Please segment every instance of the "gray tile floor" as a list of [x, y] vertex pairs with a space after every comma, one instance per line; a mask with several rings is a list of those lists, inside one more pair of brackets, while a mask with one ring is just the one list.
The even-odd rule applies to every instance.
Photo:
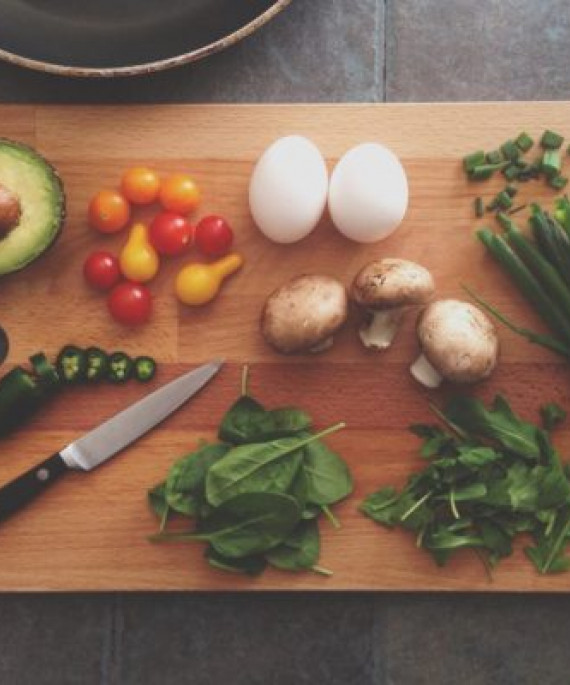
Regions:
[[[0, 685], [219, 685], [228, 681], [240, 685], [533, 685], [568, 685], [570, 681], [570, 597], [505, 595], [499, 596], [363, 594], [341, 595], [144, 595], [0, 596]], [[502, 99], [565, 99], [570, 97], [570, 8], [567, 0], [294, 0], [290, 9], [255, 37], [208, 62], [157, 75], [125, 81], [69, 81], [0, 65], [0, 101], [60, 102], [330, 101], [420, 101]]]

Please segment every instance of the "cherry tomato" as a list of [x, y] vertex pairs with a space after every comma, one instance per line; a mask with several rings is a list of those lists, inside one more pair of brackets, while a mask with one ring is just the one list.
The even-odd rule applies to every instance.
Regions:
[[152, 309], [152, 298], [149, 289], [143, 285], [125, 281], [116, 286], [110, 293], [107, 300], [107, 305], [110, 313], [113, 318], [120, 323], [129, 326], [136, 326], [145, 323], [150, 317]]
[[160, 186], [160, 180], [158, 174], [153, 170], [146, 167], [133, 167], [125, 172], [121, 181], [121, 189], [122, 193], [127, 200], [134, 204], [141, 205], [151, 204], [157, 199]]
[[189, 175], [180, 173], [169, 176], [160, 183], [159, 199], [164, 208], [167, 210], [181, 214], [187, 214], [194, 210], [198, 205], [200, 200], [200, 192], [198, 187], [192, 178]]
[[154, 248], [161, 254], [171, 256], [180, 255], [191, 244], [194, 230], [191, 224], [182, 215], [171, 212], [161, 212], [155, 217], [150, 226], [149, 239]]
[[233, 232], [227, 221], [221, 217], [212, 215], [203, 218], [197, 225], [195, 231], [195, 243], [199, 250], [205, 255], [211, 257], [220, 257], [227, 253], [231, 248], [233, 241]]
[[120, 277], [120, 272], [118, 259], [111, 253], [106, 251], [97, 251], [90, 254], [84, 262], [83, 273], [86, 281], [93, 287], [99, 290], [108, 290], [117, 283]]
[[104, 233], [114, 233], [119, 231], [127, 225], [130, 217], [130, 205], [122, 194], [116, 191], [110, 190], [102, 190], [94, 196], [89, 204], [88, 215], [89, 224], [94, 228]]

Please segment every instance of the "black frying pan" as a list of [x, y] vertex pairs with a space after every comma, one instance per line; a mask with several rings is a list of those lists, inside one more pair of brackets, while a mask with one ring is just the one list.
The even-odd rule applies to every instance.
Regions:
[[28, 67], [73, 76], [108, 76], [146, 73], [196, 60], [234, 43], [258, 28], [288, 4], [291, 0], [0, 0], [0, 58]]

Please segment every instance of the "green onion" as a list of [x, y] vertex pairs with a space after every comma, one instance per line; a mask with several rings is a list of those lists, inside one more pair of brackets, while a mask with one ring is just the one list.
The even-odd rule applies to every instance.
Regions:
[[469, 294], [472, 299], [491, 315], [493, 316], [513, 332], [525, 338], [531, 343], [540, 345], [562, 356], [570, 358], [570, 348], [555, 338], [547, 334], [540, 334], [516, 324], [497, 309], [491, 305], [466, 286], [462, 285], [463, 289]]
[[555, 132], [550, 130], [546, 130], [543, 134], [540, 143], [543, 148], [547, 149], [556, 150], [560, 148], [564, 140], [564, 137]]
[[507, 140], [500, 148], [500, 149], [504, 157], [509, 160], [514, 161], [518, 160], [522, 151], [520, 149], [513, 140]]
[[473, 172], [474, 168], [483, 164], [484, 164], [486, 159], [484, 151], [480, 150], [466, 156], [463, 160], [464, 170], [468, 173]]
[[489, 164], [498, 164], [504, 161], [503, 155], [500, 150], [495, 150], [486, 154], [486, 162]]
[[562, 279], [555, 268], [541, 253], [519, 230], [513, 221], [503, 214], [499, 214], [498, 219], [505, 230], [508, 241], [527, 266], [540, 282], [546, 292], [562, 312], [570, 312], [570, 289]]
[[515, 197], [518, 192], [518, 188], [515, 186], [509, 184], [509, 185], [506, 186], [505, 191], [511, 198]]
[[518, 178], [520, 171], [518, 167], [513, 164], [511, 164], [505, 167], [502, 172], [505, 177], [508, 181], [512, 181]]
[[562, 163], [560, 153], [558, 150], [552, 149], [547, 149], [544, 153], [542, 161], [542, 169], [549, 179], [560, 174]]
[[557, 221], [569, 236], [570, 238], [570, 201], [567, 195], [561, 198], [558, 198], [555, 202], [555, 207], [554, 216]]
[[515, 141], [515, 142], [522, 152], [527, 152], [533, 146], [534, 142], [532, 138], [525, 132], [521, 132]]
[[560, 311], [546, 294], [540, 284], [518, 256], [514, 253], [505, 240], [488, 229], [483, 229], [477, 232], [478, 237], [496, 259], [511, 276], [520, 292], [533, 306], [537, 312], [549, 327], [566, 345], [570, 345], [570, 320]]
[[551, 187], [557, 190], [562, 190], [566, 186], [568, 182], [568, 178], [561, 175], [557, 175], [550, 178], [548, 182]]
[[498, 170], [503, 169], [509, 162], [503, 162], [496, 164], [481, 164], [474, 167], [469, 173], [469, 178], [473, 180], [485, 180], [491, 177], [494, 172]]
[[477, 197], [474, 202], [474, 207], [476, 216], [479, 218], [483, 217], [484, 213], [484, 203], [482, 198], [481, 197]]
[[511, 208], [513, 203], [511, 196], [505, 191], [501, 191], [496, 197], [497, 207], [501, 209], [506, 210]]

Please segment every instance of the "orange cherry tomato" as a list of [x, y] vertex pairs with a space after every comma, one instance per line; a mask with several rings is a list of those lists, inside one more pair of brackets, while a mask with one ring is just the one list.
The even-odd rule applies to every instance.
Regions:
[[164, 179], [160, 184], [159, 199], [162, 205], [166, 210], [180, 214], [187, 214], [196, 209], [200, 201], [200, 192], [198, 187], [194, 181], [189, 175], [180, 173], [172, 175]]
[[89, 205], [88, 212], [88, 221], [91, 226], [103, 233], [114, 233], [123, 229], [129, 221], [130, 215], [130, 205], [122, 194], [116, 191], [110, 190], [102, 190], [92, 198]]
[[157, 199], [160, 186], [160, 180], [158, 174], [150, 168], [144, 167], [133, 167], [125, 172], [121, 181], [121, 189], [122, 193], [127, 200], [134, 204], [141, 205], [151, 204]]

